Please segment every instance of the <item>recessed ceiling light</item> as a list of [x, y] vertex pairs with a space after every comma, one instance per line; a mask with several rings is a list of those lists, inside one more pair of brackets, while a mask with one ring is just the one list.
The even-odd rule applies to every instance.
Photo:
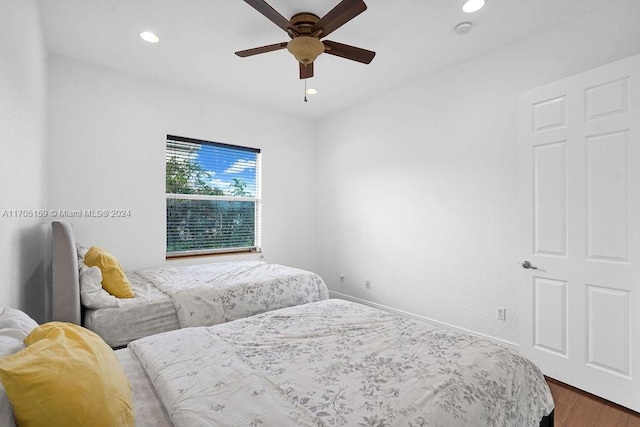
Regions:
[[314, 88], [308, 88], [310, 89], [306, 89], [305, 93], [309, 95], [314, 95], [318, 94], [318, 90]]
[[462, 7], [462, 10], [467, 13], [472, 13], [477, 11], [482, 8], [485, 4], [485, 0], [465, 0], [465, 1]]
[[146, 31], [141, 33], [140, 32], [140, 37], [145, 41], [151, 43], [155, 43], [159, 42], [159, 38], [155, 33]]

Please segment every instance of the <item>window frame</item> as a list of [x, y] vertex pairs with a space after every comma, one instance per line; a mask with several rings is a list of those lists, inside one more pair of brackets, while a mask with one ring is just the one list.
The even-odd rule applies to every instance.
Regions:
[[[167, 135], [165, 147], [165, 255], [166, 259], [189, 257], [225, 255], [241, 253], [261, 252], [262, 228], [262, 202], [261, 149], [257, 148], [184, 137], [173, 135]], [[207, 145], [221, 148], [253, 153], [256, 155], [255, 164], [255, 196], [250, 197], [244, 196], [193, 194], [167, 193], [167, 180], [166, 169], [169, 145], [171, 142], [196, 144], [200, 146]], [[254, 245], [238, 247], [213, 248], [195, 249], [179, 251], [169, 251], [168, 238], [170, 225], [168, 219], [169, 207], [168, 203], [169, 199], [184, 200], [205, 200], [229, 202], [254, 202]], [[206, 172], [212, 172], [212, 169], [205, 169]]]

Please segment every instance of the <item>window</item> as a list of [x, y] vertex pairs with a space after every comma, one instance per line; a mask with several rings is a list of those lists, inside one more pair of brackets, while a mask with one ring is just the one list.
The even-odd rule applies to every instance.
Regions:
[[168, 257], [176, 256], [259, 250], [261, 234], [260, 149], [256, 149], [168, 135], [166, 145], [166, 251]]

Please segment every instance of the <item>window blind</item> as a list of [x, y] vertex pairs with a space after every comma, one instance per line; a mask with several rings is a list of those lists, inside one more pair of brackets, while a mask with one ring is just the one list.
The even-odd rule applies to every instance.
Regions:
[[251, 148], [168, 135], [166, 146], [166, 256], [172, 256], [254, 250], [260, 250], [261, 233], [260, 149]]

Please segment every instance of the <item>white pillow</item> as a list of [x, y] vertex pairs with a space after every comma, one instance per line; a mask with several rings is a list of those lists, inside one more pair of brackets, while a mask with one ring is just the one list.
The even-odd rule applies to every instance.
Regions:
[[100, 269], [97, 267], [90, 267], [82, 262], [80, 265], [79, 278], [80, 276], [80, 291], [81, 301], [84, 306], [91, 309], [101, 308], [116, 307], [120, 307], [120, 300], [112, 295], [102, 288], [102, 275]]
[[83, 246], [76, 242], [76, 247], [78, 260], [81, 262], [83, 262], [84, 258], [90, 247], [87, 247]]
[[0, 358], [16, 353], [26, 347], [21, 339], [18, 339], [14, 337], [8, 336], [4, 330], [0, 330]]
[[7, 427], [12, 427], [16, 426], [14, 414], [13, 407], [6, 393], [4, 386], [0, 382], [0, 426]]
[[12, 354], [25, 348], [23, 340], [32, 330], [39, 325], [25, 313], [19, 310], [8, 307], [5, 307], [0, 314], [0, 358]]

